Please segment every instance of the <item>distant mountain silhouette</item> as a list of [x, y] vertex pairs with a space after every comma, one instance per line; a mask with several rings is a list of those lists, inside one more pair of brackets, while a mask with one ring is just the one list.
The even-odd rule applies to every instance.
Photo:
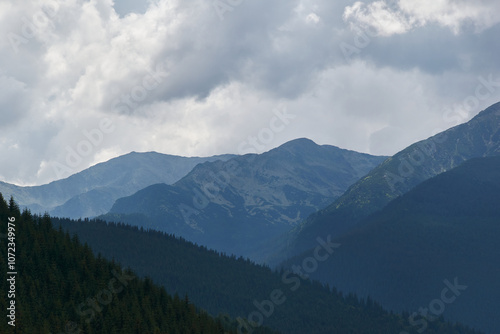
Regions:
[[27, 207], [34, 213], [41, 213], [48, 212], [52, 215], [72, 218], [91, 217], [108, 212], [115, 200], [121, 197], [130, 195], [141, 189], [150, 185], [162, 182], [169, 184], [175, 183], [193, 169], [196, 165], [207, 161], [226, 160], [234, 156], [227, 155], [204, 158], [191, 158], [162, 154], [154, 152], [142, 153], [133, 152], [96, 165], [65, 179], [55, 181], [45, 185], [28, 187], [22, 187], [0, 182], [0, 191], [7, 197], [13, 196], [21, 207]]
[[229, 160], [206, 163], [198, 165], [187, 175], [173, 185], [159, 184], [148, 187], [131, 196], [117, 200], [108, 214], [100, 218], [112, 221], [121, 221], [174, 234], [224, 252], [248, 256], [260, 261], [264, 259], [261, 250], [274, 238], [291, 229], [310, 214], [326, 206], [343, 193], [348, 187], [384, 160], [387, 157], [376, 157], [325, 145], [321, 146], [308, 139], [297, 139], [263, 154], [251, 154], [235, 157]]
[[403, 150], [385, 161], [352, 186], [339, 198], [332, 204], [323, 210], [313, 214], [286, 237], [281, 240], [281, 250], [279, 258], [284, 259], [307, 250], [314, 245], [317, 236], [330, 234], [339, 237], [358, 226], [361, 220], [374, 212], [381, 209], [392, 200], [408, 191], [420, 183], [434, 176], [451, 169], [472, 158], [494, 156], [500, 155], [500, 102], [484, 110], [467, 123], [459, 125], [432, 137], [414, 144]]

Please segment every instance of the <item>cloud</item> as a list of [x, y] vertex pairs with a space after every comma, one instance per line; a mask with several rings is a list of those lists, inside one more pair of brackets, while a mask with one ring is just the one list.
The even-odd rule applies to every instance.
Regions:
[[[0, 29], [4, 34], [0, 41], [0, 155], [4, 161], [0, 167], [0, 180], [22, 184], [42, 184], [61, 177], [53, 166], [66, 166], [65, 174], [77, 172], [94, 164], [131, 151], [157, 151], [172, 154], [202, 156], [237, 152], [241, 143], [266, 131], [277, 107], [284, 105], [296, 118], [265, 141], [264, 148], [269, 149], [296, 137], [308, 137], [320, 143], [380, 154], [391, 154], [413, 141], [431, 135], [434, 128], [452, 126], [442, 118], [444, 108], [473, 93], [479, 76], [496, 76], [499, 27], [494, 18], [488, 19], [486, 7], [494, 14], [497, 4], [484, 1], [463, 3], [456, 1], [446, 10], [436, 4], [430, 10], [413, 2], [361, 2], [318, 0], [235, 1], [221, 18], [212, 1], [196, 0], [189, 1], [169, 0], [114, 2], [110, 0], [41, 0], [26, 2], [8, 0], [0, 3]], [[351, 23], [372, 28], [368, 44], [348, 63], [338, 47], [343, 42], [353, 43], [358, 32], [350, 30]], [[114, 129], [93, 142], [87, 136], [100, 130], [102, 120], [111, 120]], [[489, 99], [481, 102], [476, 111], [499, 98], [493, 93]]]
[[0, 129], [16, 125], [14, 124], [25, 115], [30, 103], [29, 91], [25, 84], [11, 77], [5, 76], [0, 76], [0, 117], [2, 121], [0, 124]]
[[343, 16], [344, 20], [349, 21], [355, 24], [359, 24], [366, 28], [373, 28], [376, 34], [383, 36], [389, 36], [395, 34], [401, 34], [405, 33], [412, 28], [413, 22], [400, 11], [395, 11], [390, 8], [385, 1], [377, 1], [366, 5], [361, 2], [354, 3], [354, 5], [346, 7]]
[[355, 25], [360, 25], [366, 28], [372, 28], [379, 36], [390, 36], [396, 34], [403, 34], [413, 29], [425, 26], [431, 24], [436, 24], [448, 28], [456, 34], [460, 33], [461, 30], [472, 26], [477, 33], [495, 25], [500, 22], [500, 18], [495, 14], [500, 8], [500, 3], [493, 1], [447, 0], [424, 0], [420, 1], [406, 0], [401, 0], [391, 5], [384, 0], [371, 2], [367, 4], [358, 1], [351, 6], [346, 6], [343, 16], [344, 20], [348, 21]]
[[133, 13], [138, 14], [144, 14], [146, 11], [150, 2], [145, 0], [118, 0], [114, 2], [113, 7], [117, 14], [118, 14], [122, 17]]

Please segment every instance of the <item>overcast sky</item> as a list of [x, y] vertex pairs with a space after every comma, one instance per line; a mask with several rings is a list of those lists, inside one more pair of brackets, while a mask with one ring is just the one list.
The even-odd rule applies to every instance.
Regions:
[[500, 100], [500, 71], [498, 67], [500, 44], [500, 2], [496, 0], [402, 0], [397, 1], [289, 0], [125, 0], [115, 4], [110, 0], [1, 0], [0, 8], [0, 180], [21, 185], [41, 184], [70, 175], [92, 165], [132, 151], [150, 151], [187, 156], [205, 156], [227, 153], [264, 152], [294, 138], [307, 137], [316, 142], [378, 155], [391, 155], [410, 144], [470, 119], [481, 110]]

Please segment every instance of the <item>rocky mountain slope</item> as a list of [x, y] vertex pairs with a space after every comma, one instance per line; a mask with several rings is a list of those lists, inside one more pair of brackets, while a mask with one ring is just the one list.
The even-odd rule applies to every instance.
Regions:
[[327, 208], [311, 215], [307, 220], [281, 241], [282, 250], [280, 255], [282, 259], [299, 253], [313, 246], [317, 236], [328, 234], [340, 236], [356, 227], [361, 220], [376, 211], [381, 209], [392, 200], [408, 191], [420, 183], [434, 176], [451, 169], [472, 158], [500, 155], [500, 102], [484, 110], [467, 123], [459, 125], [430, 138], [414, 144], [403, 150], [387, 160], [349, 188], [343, 195]]
[[108, 214], [100, 218], [115, 221], [121, 221], [175, 234], [190, 240], [225, 252], [248, 256], [253, 256], [273, 238], [289, 230], [310, 214], [326, 206], [339, 196], [353, 183], [383, 161], [387, 157], [376, 157], [326, 145], [320, 146], [307, 139], [297, 139], [270, 151], [259, 155], [251, 154], [236, 157], [227, 161], [218, 161], [199, 165], [185, 177], [173, 185], [160, 184], [151, 186], [138, 192], [132, 196], [117, 200]]

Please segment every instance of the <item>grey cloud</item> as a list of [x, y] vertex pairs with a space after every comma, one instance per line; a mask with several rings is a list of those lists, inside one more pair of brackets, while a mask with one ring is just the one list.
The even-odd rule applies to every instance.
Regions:
[[27, 111], [31, 108], [30, 103], [29, 90], [26, 89], [26, 85], [12, 77], [0, 76], [0, 128], [6, 128], [14, 125], [27, 114]]
[[115, 1], [114, 2], [114, 10], [122, 17], [132, 13], [140, 14], [144, 14], [146, 11], [149, 5], [150, 1], [146, 0], [117, 0]]
[[[364, 59], [374, 62], [377, 66], [397, 68], [403, 70], [417, 68], [428, 73], [441, 74], [447, 71], [481, 71], [494, 67], [497, 62], [496, 53], [500, 46], [500, 42], [497, 37], [500, 32], [500, 25], [496, 25], [479, 33], [472, 32], [455, 35], [450, 30], [433, 25], [409, 32], [403, 35], [394, 35], [390, 37], [362, 35], [367, 37], [366, 47], [358, 48], [359, 53], [353, 55], [352, 59]], [[356, 48], [355, 39], [359, 34], [351, 33], [350, 38], [346, 38], [347, 43]]]
[[[169, 63], [170, 78], [160, 89], [155, 90], [156, 97], [165, 100], [193, 96], [204, 99], [214, 88], [234, 80], [247, 82], [265, 94], [271, 94], [279, 97], [294, 98], [308, 89], [310, 83], [318, 73], [331, 65], [333, 61], [341, 62], [338, 58], [338, 45], [332, 26], [342, 27], [341, 5], [320, 1], [314, 9], [306, 8], [305, 12], [298, 16], [294, 10], [300, 1], [246, 1], [225, 14], [223, 22], [213, 13], [209, 15], [202, 11], [192, 15], [179, 29], [173, 40], [165, 39], [165, 49], [157, 60]], [[314, 10], [320, 18], [319, 24], [308, 24], [305, 19], [306, 15]], [[192, 7], [180, 8], [186, 11]], [[204, 10], [214, 10], [205, 6]]]
[[[30, 183], [46, 182], [55, 178], [49, 163], [64, 160], [66, 145], [76, 145], [82, 137], [81, 130], [95, 128], [102, 117], [111, 117], [117, 129], [81, 161], [76, 171], [115, 155], [131, 151], [152, 150], [181, 155], [205, 155], [237, 152], [238, 144], [268, 125], [274, 107], [284, 102], [298, 118], [265, 147], [269, 149], [287, 140], [299, 137], [309, 137], [319, 142], [371, 153], [390, 154], [412, 142], [429, 136], [434, 128], [453, 126], [443, 118], [443, 109], [452, 107], [474, 92], [479, 76], [500, 78], [497, 69], [499, 24], [481, 30], [461, 24], [459, 33], [432, 22], [399, 35], [370, 37], [369, 43], [348, 61], [341, 52], [340, 43], [355, 44], [356, 34], [343, 18], [344, 10], [354, 1], [306, 0], [246, 0], [225, 14], [222, 22], [210, 1], [200, 0], [115, 1], [100, 0], [95, 2], [79, 1], [64, 4], [53, 19], [54, 25], [22, 47], [16, 55], [5, 40], [0, 38], [0, 86], [5, 88], [0, 96], [0, 112], [4, 131], [0, 135], [0, 153], [12, 163], [1, 167], [2, 180]], [[0, 17], [0, 27], [5, 31], [22, 29], [21, 15], [31, 15], [36, 9], [29, 4], [9, 0], [14, 9], [12, 15]], [[469, 116], [500, 98], [500, 92], [496, 92], [470, 111]], [[156, 85], [151, 79], [143, 80], [162, 64], [166, 73]], [[117, 105], [121, 96], [136, 94], [133, 106]]]

